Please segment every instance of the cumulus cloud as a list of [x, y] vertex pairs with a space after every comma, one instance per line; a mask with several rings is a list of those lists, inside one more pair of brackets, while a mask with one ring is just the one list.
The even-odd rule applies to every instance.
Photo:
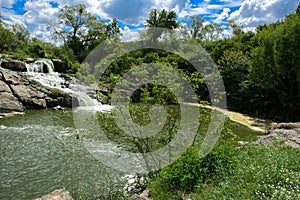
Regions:
[[24, 17], [21, 15], [17, 15], [19, 14], [13, 13], [15, 12], [9, 9], [4, 9], [2, 10], [1, 11], [1, 15], [4, 19], [3, 21], [7, 24], [13, 24], [15, 23], [24, 25], [26, 27], [24, 20]]
[[[296, 9], [298, 2], [294, 0], [220, 0], [216, 1], [208, 0], [199, 1], [185, 0], [131, 0], [127, 1], [121, 0], [59, 0], [27, 0], [24, 6], [25, 14], [21, 15], [13, 11], [12, 7], [18, 0], [0, 0], [1, 10], [1, 14], [4, 18], [4, 21], [8, 23], [20, 23], [25, 25], [32, 34], [32, 36], [37, 37], [45, 41], [50, 41], [51, 33], [47, 28], [47, 24], [51, 23], [57, 20], [57, 15], [60, 9], [67, 5], [71, 6], [81, 3], [85, 4], [89, 12], [105, 20], [111, 19], [115, 17], [124, 24], [139, 27], [144, 24], [147, 17], [152, 8], [175, 10], [178, 14], [180, 21], [184, 21], [189, 17], [193, 15], [201, 15], [205, 17], [210, 21], [215, 21], [222, 24], [227, 19], [235, 19], [245, 27], [245, 30], [253, 30], [258, 24], [270, 23], [282, 18], [288, 13]], [[137, 39], [139, 31], [136, 29], [132, 30], [125, 26], [122, 31], [123, 35], [122, 40], [127, 41]], [[57, 6], [52, 6], [54, 2]]]
[[3, 7], [8, 8], [12, 8], [12, 7], [15, 2], [15, 0], [0, 0], [0, 5]]
[[[228, 18], [227, 13], [228, 15], [231, 10], [231, 8], [235, 8], [240, 6], [243, 1], [244, 0], [219, 0], [218, 3], [213, 3], [209, 0], [205, 0], [197, 4], [191, 4], [191, 3], [183, 9], [180, 11], [178, 16], [183, 19], [193, 15], [204, 15], [215, 20], [219, 17], [219, 18], [224, 17], [224, 15]], [[220, 17], [220, 11], [222, 16]], [[217, 20], [220, 21], [219, 19]]]
[[134, 41], [139, 39], [139, 33], [140, 33], [139, 29], [132, 30], [128, 28], [130, 27], [126, 26], [125, 25], [124, 30], [123, 28], [121, 32], [122, 34], [121, 40], [125, 42], [130, 41]]
[[229, 20], [230, 19], [235, 19], [247, 29], [245, 30], [250, 30], [254, 31], [255, 27], [256, 27], [261, 24], [268, 24], [277, 21], [278, 19], [282, 19], [286, 16], [285, 15], [296, 10], [298, 3], [297, 1], [285, 0], [247, 0], [242, 3], [240, 8], [236, 11], [230, 14]]
[[128, 1], [120, 0], [101, 0], [102, 4], [98, 7], [101, 12], [102, 16], [111, 17], [116, 17], [125, 24], [134, 25], [144, 24], [147, 17], [151, 9], [154, 8], [171, 10], [175, 10], [178, 13], [182, 11], [188, 4], [188, 0], [163, 0], [165, 1], [157, 0], [132, 0]]
[[217, 17], [215, 21], [219, 23], [226, 18], [230, 17], [229, 16], [229, 12], [232, 10], [229, 8], [224, 8], [221, 14]]
[[50, 22], [51, 22], [52, 19], [55, 19], [59, 11], [59, 8], [53, 8], [51, 4], [43, 1], [27, 1], [24, 6], [24, 9], [27, 11], [24, 15], [25, 21], [27, 24], [46, 24]]

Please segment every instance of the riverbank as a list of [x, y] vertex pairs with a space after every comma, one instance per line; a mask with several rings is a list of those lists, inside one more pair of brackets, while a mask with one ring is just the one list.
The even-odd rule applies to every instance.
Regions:
[[230, 120], [246, 126], [252, 130], [255, 131], [263, 133], [267, 133], [268, 132], [268, 128], [272, 125], [272, 122], [270, 120], [266, 120], [257, 118], [254, 118], [244, 114], [232, 111], [226, 110], [228, 109], [224, 109], [208, 106], [209, 105], [204, 105], [192, 103], [186, 103], [186, 104], [195, 106], [200, 107], [198, 106], [210, 109], [213, 109], [221, 112], [228, 116]]

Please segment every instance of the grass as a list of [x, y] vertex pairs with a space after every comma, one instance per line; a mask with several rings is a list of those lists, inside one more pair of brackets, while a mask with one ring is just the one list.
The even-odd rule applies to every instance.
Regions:
[[243, 147], [237, 150], [238, 154], [237, 157], [238, 161], [235, 167], [230, 169], [231, 173], [228, 173], [228, 168], [227, 164], [223, 166], [218, 164], [218, 173], [215, 173], [204, 182], [198, 184], [194, 189], [194, 191], [187, 193], [183, 190], [179, 189], [173, 191], [165, 185], [162, 187], [158, 187], [159, 183], [164, 180], [159, 179], [151, 186], [152, 196], [153, 199], [184, 199], [183, 196], [187, 196], [191, 199], [203, 200], [210, 199], [250, 199], [256, 200], [264, 199], [293, 200], [300, 199], [300, 150], [280, 145], [281, 144], [276, 144], [273, 146], [257, 146], [251, 145]]

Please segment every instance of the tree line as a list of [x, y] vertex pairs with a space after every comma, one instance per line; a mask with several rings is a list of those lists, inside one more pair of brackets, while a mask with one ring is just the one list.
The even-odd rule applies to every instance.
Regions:
[[[228, 105], [230, 109], [265, 118], [270, 118], [274, 120], [300, 120], [300, 44], [300, 9], [298, 4], [297, 12], [289, 14], [282, 20], [273, 23], [258, 26], [255, 33], [243, 31], [243, 27], [233, 20], [227, 21], [227, 27], [232, 31], [232, 36], [228, 38], [222, 38], [223, 29], [219, 23], [205, 23], [205, 19], [200, 16], [191, 16], [186, 25], [179, 22], [175, 11], [152, 9], [146, 21], [146, 27], [155, 27], [179, 30], [179, 37], [196, 41], [202, 45], [218, 66], [224, 82], [227, 94]], [[97, 77], [90, 74], [97, 74], [97, 65], [91, 66], [82, 63], [87, 55], [99, 44], [105, 40], [120, 41], [121, 33], [117, 18], [112, 19], [109, 23], [99, 19], [87, 11], [85, 5], [80, 4], [75, 6], [66, 6], [61, 9], [58, 16], [59, 20], [54, 24], [48, 24], [53, 33], [53, 38], [62, 42], [61, 46], [43, 42], [35, 38], [30, 38], [29, 33], [24, 26], [16, 24], [9, 27], [1, 21], [0, 26], [0, 53], [10, 54], [14, 57], [23, 59], [28, 56], [35, 57], [55, 57], [63, 59], [69, 63], [69, 73], [77, 74], [82, 79], [88, 82], [97, 81]], [[202, 76], [188, 63], [179, 56], [174, 54], [158, 50], [145, 49], [132, 52], [121, 57], [111, 64], [100, 84], [112, 88], [123, 73], [129, 70], [131, 66], [136, 66], [142, 63], [154, 63], [165, 64], [182, 71], [197, 93], [199, 101], [209, 101], [207, 89]], [[158, 38], [163, 34], [147, 32], [141, 32], [140, 37], [149, 37]], [[170, 42], [174, 39], [169, 38]]]

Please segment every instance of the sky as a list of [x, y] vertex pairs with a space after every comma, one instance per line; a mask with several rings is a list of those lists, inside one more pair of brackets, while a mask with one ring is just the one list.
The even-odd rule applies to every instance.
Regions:
[[[57, 20], [57, 16], [61, 8], [66, 5], [75, 5], [81, 3], [87, 5], [87, 10], [99, 18], [108, 21], [115, 17], [118, 19], [122, 30], [122, 40], [127, 41], [137, 39], [141, 30], [144, 25], [149, 13], [152, 8], [172, 10], [176, 11], [180, 22], [185, 23], [190, 16], [195, 15], [199, 15], [205, 18], [209, 23], [216, 22], [221, 24], [224, 29], [228, 19], [235, 19], [238, 23], [244, 27], [245, 31], [255, 31], [255, 27], [261, 24], [268, 24], [284, 18], [288, 14], [295, 11], [299, 2], [298, 0], [84, 0], [27, 0], [0, 0], [0, 11], [3, 21], [7, 23], [19, 23], [24, 25], [28, 29], [32, 36], [47, 42], [53, 42], [51, 31], [47, 28], [49, 23], [53, 23]], [[224, 30], [224, 35], [229, 35], [228, 30]]]

